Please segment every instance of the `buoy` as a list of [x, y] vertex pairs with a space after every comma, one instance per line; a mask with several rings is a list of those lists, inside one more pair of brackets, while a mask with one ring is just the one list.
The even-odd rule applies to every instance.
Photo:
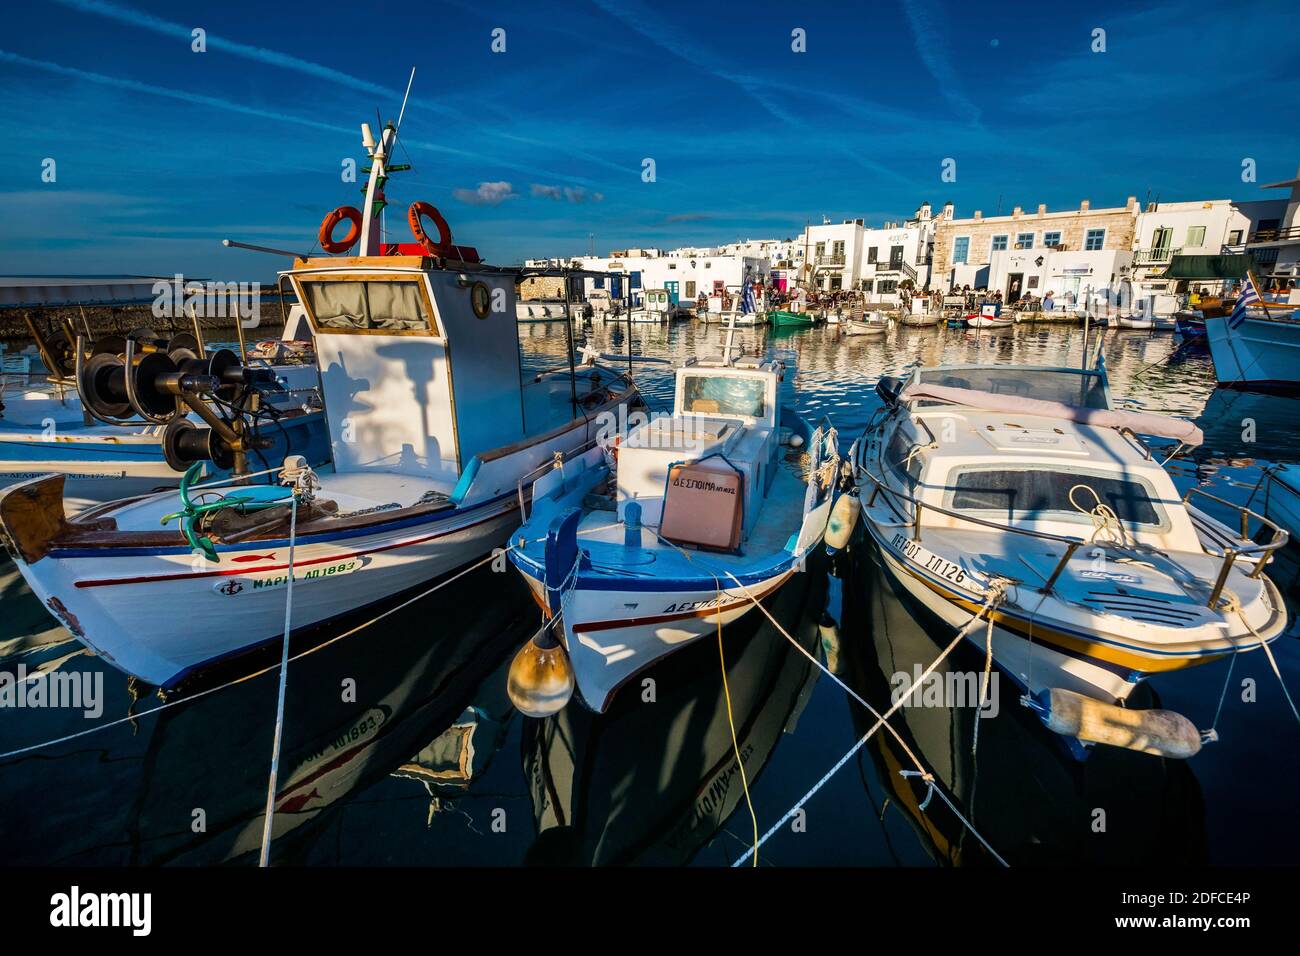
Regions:
[[820, 620], [818, 628], [822, 652], [828, 669], [833, 673], [838, 674], [840, 669], [839, 662], [839, 638], [838, 625], [834, 618], [828, 613], [824, 612]]
[[1200, 751], [1202, 743], [1200, 732], [1187, 718], [1173, 711], [1157, 709], [1144, 710], [1119, 707], [1073, 692], [1057, 688], [1049, 688], [1034, 695], [1034, 705], [1045, 725], [1054, 732], [1089, 742], [1103, 744], [1176, 759], [1187, 759]]
[[516, 654], [508, 671], [507, 692], [511, 701], [520, 712], [530, 717], [543, 718], [557, 713], [565, 707], [573, 695], [575, 683], [572, 667], [566, 652], [548, 631], [529, 640]]
[[834, 555], [848, 545], [860, 513], [860, 499], [856, 493], [849, 492], [841, 495], [834, 505], [824, 535], [826, 550], [829, 555]]
[[791, 448], [799, 448], [804, 444], [804, 440], [803, 436], [797, 433], [791, 433], [788, 443]]

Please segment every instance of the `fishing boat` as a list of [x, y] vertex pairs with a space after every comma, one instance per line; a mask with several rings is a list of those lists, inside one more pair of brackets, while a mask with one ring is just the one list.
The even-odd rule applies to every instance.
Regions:
[[856, 312], [854, 317], [843, 320], [840, 325], [840, 333], [846, 336], [881, 336], [887, 333], [890, 327], [890, 320], [878, 312], [869, 312], [864, 315]]
[[548, 471], [531, 484], [532, 511], [514, 538], [510, 558], [528, 582], [545, 616], [559, 618], [558, 630], [579, 692], [589, 708], [603, 713], [618, 689], [655, 661], [745, 615], [789, 580], [825, 532], [840, 468], [836, 429], [827, 424], [814, 427], [779, 401], [779, 386], [786, 371], [780, 363], [757, 356], [732, 356], [730, 333], [722, 357], [691, 359], [676, 371], [674, 412], [633, 426], [608, 460], [602, 447], [592, 447]]
[[642, 303], [628, 312], [628, 320], [634, 324], [654, 324], [667, 325], [676, 318], [676, 309], [671, 300], [669, 291], [665, 289], [649, 289], [644, 291]]
[[[217, 376], [180, 373], [157, 359], [108, 371], [91, 381], [99, 400], [129, 394], [178, 397], [209, 423], [209, 431], [183, 435], [176, 448], [193, 459], [229, 458], [236, 480], [191, 487], [193, 468], [177, 492], [111, 502], [69, 520], [63, 499], [64, 475], [38, 477], [0, 493], [0, 531], [30, 587], [72, 634], [120, 669], [149, 683], [171, 688], [200, 670], [281, 636], [287, 620], [295, 630], [308, 628], [428, 582], [491, 553], [519, 523], [518, 479], [544, 463], [588, 445], [609, 417], [622, 421], [641, 401], [627, 376], [590, 360], [522, 376], [516, 307], [516, 284], [529, 276], [590, 274], [494, 267], [481, 262], [475, 249], [454, 244], [446, 220], [429, 203], [413, 203], [408, 213], [414, 244], [382, 243], [379, 219], [397, 127], [387, 124], [377, 142], [367, 126], [361, 127], [371, 166], [364, 213], [348, 208], [325, 223], [349, 219], [361, 227], [323, 247], [341, 254], [297, 259], [280, 281], [293, 289], [313, 327], [333, 464], [318, 473], [300, 459], [287, 460], [274, 487], [243, 482], [255, 441], [244, 429], [225, 426], [210, 400], [219, 387], [233, 391], [226, 403], [237, 404], [256, 376], [238, 362]], [[423, 229], [426, 218], [438, 226], [437, 242]], [[294, 581], [292, 607], [285, 608], [289, 581]]]
[[[981, 610], [993, 618], [991, 654], [1008, 676], [1038, 696], [1059, 688], [1109, 704], [1124, 701], [1138, 683], [1158, 673], [1202, 664], [1276, 640], [1286, 627], [1287, 613], [1278, 590], [1261, 572], [1288, 535], [1273, 522], [1194, 488], [1180, 497], [1163, 465], [1136, 435], [1155, 435], [1189, 447], [1201, 442], [1200, 430], [1189, 422], [1113, 409], [1103, 367], [1091, 370], [1034, 367], [958, 365], [915, 369], [906, 381], [886, 377], [877, 386], [885, 405], [859, 444], [855, 467], [863, 497], [862, 514], [890, 576], [945, 625], [962, 628]], [[1259, 522], [1271, 535], [1264, 545], [1245, 537], [1248, 520]], [[1230, 529], [1202, 508], [1232, 512], [1240, 525]], [[987, 635], [982, 621], [966, 637], [983, 648]]]
[[1176, 331], [1176, 321], [1172, 318], [1138, 313], [1115, 316], [1113, 321], [1116, 328], [1131, 330], [1164, 331]]
[[[226, 368], [239, 360], [231, 351], [206, 349], [199, 330], [162, 337], [147, 329], [138, 329], [125, 336], [103, 336], [97, 340], [61, 331], [48, 337], [35, 325], [31, 326], [47, 373], [44, 381], [7, 374], [0, 386], [0, 487], [50, 473], [65, 475], [65, 497], [72, 511], [107, 501], [177, 486], [189, 464], [177, 462], [170, 452], [167, 425], [147, 408], [134, 407], [129, 400], [100, 402], [85, 399], [87, 381], [123, 365], [129, 349], [134, 361], [154, 362], [150, 355], [165, 355], [176, 365]], [[329, 450], [319, 393], [319, 379], [310, 341], [299, 341], [303, 330], [296, 319], [302, 308], [296, 304], [290, 311], [283, 337], [245, 348], [249, 365], [267, 370], [270, 378], [257, 388], [258, 405], [250, 411], [250, 426], [271, 441], [257, 452], [262, 461], [279, 462], [292, 453], [304, 456], [313, 467], [328, 462]], [[209, 475], [229, 473], [213, 463]], [[188, 423], [201, 428], [204, 423], [191, 414]]]
[[1175, 333], [1185, 338], [1198, 339], [1206, 339], [1206, 317], [1199, 311], [1180, 311], [1174, 314]]
[[775, 328], [790, 328], [797, 329], [812, 328], [816, 323], [816, 319], [811, 313], [790, 311], [783, 309], [776, 309], [767, 311], [766, 316], [768, 324]]
[[1012, 326], [1015, 319], [1009, 315], [1003, 315], [1000, 304], [989, 303], [982, 306], [980, 313], [967, 315], [965, 319], [966, 326], [972, 328], [1000, 328]]
[[899, 321], [903, 326], [912, 327], [935, 327], [943, 322], [943, 315], [938, 312], [909, 312], [902, 315]]
[[1260, 297], [1253, 275], [1247, 273], [1241, 296], [1229, 314], [1205, 319], [1206, 335], [1218, 382], [1229, 387], [1284, 391], [1300, 391], [1300, 309], [1293, 305], [1268, 303]]

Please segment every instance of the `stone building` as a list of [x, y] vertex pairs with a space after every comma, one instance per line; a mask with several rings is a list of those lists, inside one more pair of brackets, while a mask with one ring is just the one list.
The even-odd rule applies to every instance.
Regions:
[[940, 218], [935, 229], [930, 285], [944, 289], [969, 285], [976, 287], [991, 286], [989, 267], [999, 252], [1041, 250], [1045, 256], [1053, 252], [1071, 252], [1132, 251], [1139, 208], [1136, 197], [1129, 197], [1125, 206], [1093, 209], [1087, 199], [1076, 210], [1050, 212], [1041, 203], [1035, 212], [1026, 212], [1018, 205], [1010, 215], [986, 217], [978, 210], [969, 218]]

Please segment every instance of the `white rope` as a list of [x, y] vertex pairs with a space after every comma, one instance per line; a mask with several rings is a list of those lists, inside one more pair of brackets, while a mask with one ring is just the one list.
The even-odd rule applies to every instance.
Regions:
[[292, 615], [296, 534], [297, 495], [291, 493], [291, 508], [289, 538], [289, 547], [282, 647], [275, 726], [259, 865], [263, 869], [269, 866], [269, 855], [282, 742]]
[[[997, 578], [989, 587], [985, 603], [969, 622], [960, 629], [951, 642], [931, 663], [913, 684], [913, 689], [903, 696], [882, 714], [877, 711], [790, 636], [772, 616], [734, 576], [724, 571], [744, 590], [747, 596], [759, 607], [780, 633], [823, 672], [878, 719], [857, 743], [775, 824], [744, 854], [732, 863], [732, 867], [739, 867], [768, 840], [787, 821], [883, 726], [890, 732], [917, 768], [915, 774], [933, 785], [933, 775], [928, 772], [895, 729], [888, 722], [888, 718], [904, 705], [938, 666], [965, 638], [986, 612], [992, 617], [992, 611], [1005, 596], [1007, 581]], [[965, 826], [977, 836], [984, 845], [989, 846], [975, 829], [945, 797], [945, 801]], [[999, 861], [1007, 865], [1001, 857], [994, 853]]]
[[[30, 745], [0, 754], [0, 760], [6, 759], [74, 740], [123, 724], [133, 724], [141, 718], [175, 707], [187, 704], [236, 685], [256, 679], [281, 667], [279, 662], [225, 683], [152, 707], [147, 710], [94, 726], [78, 732]], [[334, 637], [291, 657], [289, 661], [296, 661], [353, 635], [406, 608], [490, 562], [496, 560], [499, 554], [493, 553], [424, 591], [364, 622]], [[513, 550], [508, 546], [501, 553]]]
[[[1229, 591], [1229, 608], [1234, 610], [1251, 635], [1259, 642], [1280, 685], [1284, 696], [1299, 724], [1300, 722], [1300, 711], [1297, 707], [1284, 680], [1268, 642], [1263, 639], [1246, 618], [1244, 610], [1235, 594]], [[1224, 691], [1226, 692], [1226, 681]]]

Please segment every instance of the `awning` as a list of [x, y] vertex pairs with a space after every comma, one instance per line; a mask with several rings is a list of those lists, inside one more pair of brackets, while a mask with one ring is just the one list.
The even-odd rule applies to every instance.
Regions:
[[1199, 280], [1228, 279], [1239, 280], [1245, 278], [1248, 270], [1258, 270], [1253, 258], [1250, 254], [1227, 254], [1223, 255], [1175, 255], [1161, 278]]

